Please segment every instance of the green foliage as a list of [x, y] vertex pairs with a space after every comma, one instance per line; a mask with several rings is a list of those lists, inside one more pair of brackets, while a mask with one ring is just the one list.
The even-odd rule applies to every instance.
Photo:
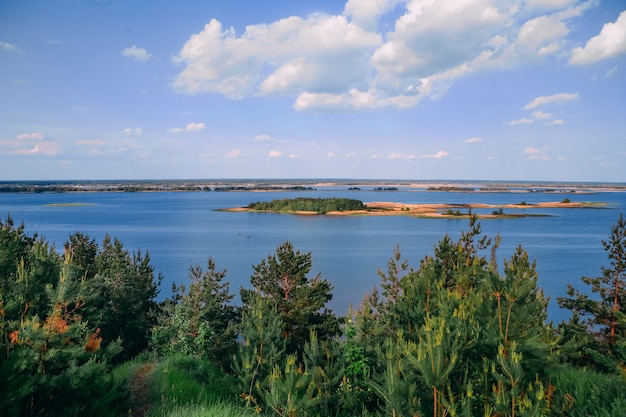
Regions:
[[273, 369], [283, 363], [285, 357], [286, 341], [283, 334], [284, 328], [282, 317], [271, 299], [262, 296], [257, 292], [250, 292], [246, 303], [243, 307], [240, 326], [240, 334], [243, 341], [239, 346], [233, 361], [233, 368], [238, 378], [241, 395], [246, 405], [259, 407], [263, 405], [263, 390], [267, 390], [267, 380]]
[[[500, 243], [497, 237], [494, 244], [483, 234], [475, 216], [471, 216], [469, 229], [456, 242], [446, 235], [434, 249], [434, 256], [425, 257], [417, 270], [410, 269], [396, 248], [386, 273], [381, 273], [382, 298], [375, 292], [367, 296], [356, 317], [358, 339], [371, 362], [386, 365], [373, 367], [371, 385], [379, 396], [382, 409], [391, 414], [416, 413], [431, 413], [435, 416], [457, 413], [477, 416], [506, 402], [509, 412], [541, 408], [541, 402], [530, 400], [544, 383], [536, 377], [545, 377], [555, 360], [552, 347], [554, 343], [550, 326], [545, 323], [547, 316], [547, 300], [537, 286], [537, 274], [525, 251], [519, 247], [509, 261], [505, 261], [502, 276], [497, 269], [495, 250]], [[384, 350], [374, 351], [367, 345], [385, 346]], [[492, 260], [488, 261], [484, 253], [491, 248]], [[495, 396], [492, 386], [501, 387]], [[421, 382], [415, 387], [411, 386], [416, 380]]]
[[[135, 356], [147, 348], [150, 338], [150, 331], [155, 322], [158, 306], [156, 299], [161, 276], [155, 277], [148, 253], [144, 254], [140, 251], [130, 253], [117, 238], [112, 239], [107, 235], [93, 257], [94, 241], [81, 235], [75, 235], [66, 246], [71, 253], [78, 253], [82, 255], [75, 261], [71, 261], [74, 267], [82, 277], [82, 287], [81, 294], [87, 306], [83, 318], [93, 325], [102, 329], [103, 344], [107, 345], [120, 339], [124, 350], [117, 360], [127, 360]], [[92, 263], [90, 267], [84, 264], [85, 260]]]
[[[609, 260], [609, 267], [601, 267], [602, 275], [595, 278], [583, 277], [582, 280], [597, 297], [591, 297], [587, 294], [576, 290], [573, 286], [568, 284], [567, 297], [558, 298], [559, 305], [573, 311], [573, 315], [569, 323], [562, 324], [561, 329], [567, 341], [585, 354], [572, 359], [579, 363], [586, 363], [604, 371], [613, 372], [626, 365], [626, 220], [621, 213], [618, 221], [611, 228], [611, 232], [608, 240], [601, 242]], [[587, 332], [581, 332], [580, 327], [584, 324], [579, 321], [586, 318], [585, 323], [592, 332], [593, 338], [588, 337]]]
[[338, 211], [366, 210], [367, 208], [362, 201], [353, 199], [341, 198], [308, 198], [300, 197], [302, 198], [275, 200], [268, 202], [253, 202], [248, 205], [248, 209], [261, 211], [284, 212], [313, 212], [319, 214], [325, 214], [329, 212]]
[[320, 274], [312, 278], [306, 277], [312, 268], [311, 254], [295, 251], [291, 242], [288, 241], [278, 246], [275, 255], [270, 255], [259, 264], [253, 267], [254, 273], [251, 278], [251, 283], [256, 290], [241, 289], [242, 302], [247, 305], [254, 292], [270, 300], [280, 314], [284, 326], [283, 335], [286, 340], [288, 353], [300, 353], [308, 340], [311, 331], [315, 331], [320, 340], [328, 340], [340, 334], [339, 319], [325, 305], [332, 297], [332, 286], [326, 279], [322, 279]]
[[155, 412], [151, 413], [151, 416], [158, 417], [240, 417], [258, 417], [259, 414], [252, 410], [243, 409], [239, 406], [228, 402], [221, 402], [214, 404], [196, 404], [180, 406], [172, 406], [161, 412]]
[[153, 348], [160, 354], [165, 356], [177, 353], [182, 353], [198, 357], [220, 366], [225, 369], [229, 368], [231, 356], [235, 349], [236, 343], [236, 332], [234, 327], [238, 320], [238, 316], [234, 307], [230, 303], [234, 296], [229, 291], [229, 284], [225, 282], [226, 270], [218, 271], [213, 260], [209, 258], [205, 271], [198, 265], [189, 269], [189, 290], [184, 286], [173, 286], [173, 299], [164, 301], [162, 314], [159, 318], [159, 324], [153, 327], [151, 343]]
[[554, 416], [584, 417], [589, 416], [624, 416], [626, 408], [626, 381], [621, 375], [607, 375], [591, 370], [572, 367], [568, 365], [556, 369], [552, 376], [552, 384], [549, 399], [553, 403], [552, 411]]
[[[572, 289], [561, 303], [574, 311], [572, 319], [555, 330], [546, 320], [548, 300], [537, 286], [536, 266], [520, 246], [499, 268], [495, 253], [501, 239], [485, 237], [475, 216], [471, 216], [469, 227], [457, 240], [445, 235], [414, 270], [396, 247], [385, 271], [379, 271], [381, 291], [374, 289], [344, 323], [326, 308], [333, 287], [318, 275], [310, 279], [311, 253], [301, 254], [288, 241], [254, 268], [251, 290], [241, 289], [242, 309], [234, 309], [225, 271], [218, 271], [210, 257], [206, 269], [191, 267], [188, 286], [173, 287], [173, 298], [156, 305], [159, 279], [155, 279], [148, 255], [129, 253], [118, 240], [105, 239], [101, 247], [85, 234], [71, 235], [63, 258], [43, 240], [25, 235], [23, 226], [16, 227], [10, 218], [0, 228], [0, 386], [0, 410], [9, 415], [87, 416], [137, 414], [147, 411], [149, 416], [182, 415], [245, 415], [249, 413], [284, 416], [365, 416], [369, 415], [498, 416], [621, 416], [626, 402], [626, 382], [616, 371], [625, 369], [624, 273], [626, 266], [626, 222], [621, 215], [604, 246], [610, 262], [599, 278], [582, 278], [597, 296], [593, 298]], [[112, 370], [110, 364], [116, 358], [135, 358], [145, 347], [149, 334], [154, 351]], [[228, 405], [239, 394], [247, 409]], [[606, 375], [587, 369], [589, 365], [614, 374]]]
[[[47, 285], [45, 291], [48, 308], [36, 315], [29, 312], [29, 299], [23, 299], [22, 313], [17, 317], [12, 317], [0, 307], [0, 331], [2, 335], [2, 353], [0, 363], [3, 387], [0, 393], [0, 408], [13, 415], [25, 415], [73, 416], [78, 414], [88, 416], [108, 415], [117, 411], [124, 403], [125, 394], [115, 383], [111, 376], [108, 363], [120, 350], [119, 344], [113, 343], [102, 349], [101, 344], [100, 330], [89, 326], [81, 317], [84, 303], [80, 297], [80, 283], [71, 273], [68, 254], [63, 265], [58, 264], [59, 272], [56, 283]], [[35, 280], [40, 270], [35, 269], [25, 270], [22, 262], [18, 269], [18, 282], [29, 282]], [[34, 244], [33, 250], [40, 251], [47, 246]]]

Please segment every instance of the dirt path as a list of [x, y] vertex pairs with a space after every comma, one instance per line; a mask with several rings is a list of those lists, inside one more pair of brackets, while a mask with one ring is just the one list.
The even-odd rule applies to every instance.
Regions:
[[143, 365], [136, 370], [134, 377], [130, 384], [129, 390], [130, 390], [132, 408], [130, 416], [135, 417], [143, 417], [147, 415], [150, 406], [149, 395], [149, 388], [147, 384], [147, 380], [151, 372], [155, 366], [154, 362]]

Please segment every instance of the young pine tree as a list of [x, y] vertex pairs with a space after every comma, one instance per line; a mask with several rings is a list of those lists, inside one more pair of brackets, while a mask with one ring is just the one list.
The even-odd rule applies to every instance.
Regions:
[[280, 314], [284, 325], [283, 334], [287, 342], [287, 353], [301, 353], [305, 344], [309, 339], [310, 332], [315, 330], [320, 340], [328, 340], [340, 334], [339, 319], [325, 306], [332, 297], [332, 286], [326, 279], [322, 279], [320, 275], [311, 278], [307, 276], [311, 269], [312, 265], [310, 253], [303, 254], [299, 251], [295, 251], [291, 242], [288, 241], [278, 246], [275, 254], [269, 256], [259, 264], [253, 267], [254, 273], [251, 278], [251, 282], [255, 290], [241, 289], [241, 297], [244, 304], [248, 304], [253, 293], [257, 293], [273, 302]]
[[601, 242], [609, 260], [609, 266], [601, 268], [602, 275], [594, 278], [584, 276], [582, 280], [598, 298], [593, 298], [568, 284], [567, 297], [558, 298], [559, 305], [573, 311], [573, 316], [569, 323], [561, 326], [565, 334], [572, 334], [579, 333], [574, 330], [580, 326], [579, 318], [585, 319], [589, 331], [594, 335], [594, 339], [579, 338], [579, 342], [583, 345], [581, 350], [586, 353], [588, 361], [605, 370], [616, 370], [610, 361], [622, 364], [626, 363], [626, 220], [621, 213], [618, 220], [612, 227], [608, 240]]
[[234, 296], [229, 291], [229, 283], [225, 282], [226, 270], [218, 271], [213, 260], [209, 258], [205, 271], [198, 265], [189, 268], [189, 275], [190, 283], [186, 286], [173, 286], [173, 299], [166, 301], [163, 313], [160, 318], [160, 323], [152, 329], [152, 345], [160, 354], [184, 353], [201, 358], [227, 369], [236, 346], [236, 333], [234, 326], [238, 320], [237, 310], [230, 303]]

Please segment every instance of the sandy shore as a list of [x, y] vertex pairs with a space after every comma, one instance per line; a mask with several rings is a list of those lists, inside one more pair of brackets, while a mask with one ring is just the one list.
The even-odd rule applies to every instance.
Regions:
[[[520, 213], [510, 214], [503, 211], [507, 209], [521, 209], [525, 210], [563, 208], [596, 208], [604, 206], [598, 203], [576, 202], [543, 202], [535, 204], [510, 204], [502, 205], [478, 203], [462, 204], [439, 204], [435, 203], [429, 204], [411, 204], [392, 202], [370, 202], [365, 204], [368, 210], [339, 211], [329, 212], [325, 215], [334, 216], [353, 216], [357, 215], [370, 216], [379, 216], [400, 215], [422, 217], [445, 218], [455, 218], [466, 216], [469, 210], [482, 209], [491, 209], [497, 212], [502, 209], [503, 213], [493, 214], [479, 214], [478, 218], [522, 217], [532, 215], [532, 213]], [[243, 207], [225, 209], [225, 211], [239, 212], [256, 211]], [[318, 213], [312, 212], [294, 212], [289, 214], [304, 215], [315, 215]]]

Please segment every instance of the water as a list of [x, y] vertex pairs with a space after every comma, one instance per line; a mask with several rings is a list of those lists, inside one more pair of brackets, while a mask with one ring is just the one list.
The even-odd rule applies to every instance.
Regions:
[[[301, 197], [348, 197], [365, 201], [389, 201], [407, 203], [506, 203], [560, 201], [564, 195], [539, 193], [434, 193], [422, 191], [348, 191], [344, 189], [318, 187], [317, 191], [245, 192], [70, 193], [0, 194], [0, 216], [10, 214], [17, 223], [24, 222], [28, 234], [38, 233], [60, 250], [71, 233], [79, 231], [87, 234], [100, 243], [106, 234], [119, 238], [129, 250], [149, 251], [155, 271], [164, 275], [161, 297], [169, 296], [172, 283], [186, 282], [189, 267], [196, 264], [204, 266], [211, 256], [219, 269], [226, 269], [232, 292], [238, 294], [240, 287], [250, 288], [251, 269], [286, 240], [290, 240], [299, 251], [312, 253], [313, 275], [319, 273], [334, 285], [333, 298], [329, 306], [338, 314], [346, 314], [351, 303], [356, 309], [366, 293], [379, 283], [378, 268], [385, 270], [395, 246], [399, 245], [403, 256], [415, 267], [426, 254], [431, 254], [436, 243], [447, 233], [456, 239], [468, 226], [467, 220], [423, 219], [400, 216], [366, 217], [300, 216], [278, 214], [217, 211], [223, 208], [244, 206], [253, 201]], [[532, 213], [549, 214], [553, 216], [486, 220], [481, 222], [484, 231], [490, 236], [500, 233], [503, 240], [497, 255], [499, 264], [512, 255], [516, 246], [522, 245], [537, 262], [539, 284], [550, 298], [549, 316], [556, 322], [568, 318], [569, 312], [558, 309], [556, 297], [565, 295], [566, 284], [570, 283], [582, 290], [581, 276], [600, 276], [600, 268], [609, 264], [600, 241], [608, 237], [610, 229], [626, 206], [626, 192], [602, 192], [593, 194], [567, 195], [573, 201], [595, 201], [609, 203], [608, 209], [533, 209]]]

